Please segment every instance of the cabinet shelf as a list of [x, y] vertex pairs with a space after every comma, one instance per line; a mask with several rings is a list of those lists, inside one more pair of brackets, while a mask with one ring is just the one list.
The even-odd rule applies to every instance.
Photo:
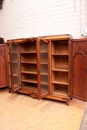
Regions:
[[30, 51], [28, 52], [24, 51], [20, 53], [23, 54], [27, 54], [38, 53], [35, 51]]
[[16, 61], [12, 61], [12, 63], [19, 63]]
[[46, 51], [40, 51], [40, 53], [49, 53]]
[[64, 89], [59, 89], [54, 91], [53, 94], [58, 95], [64, 96], [68, 96], [68, 89], [66, 89], [62, 88]]
[[22, 64], [37, 64], [37, 62], [29, 62], [21, 61]]
[[25, 89], [31, 89], [29, 90], [36, 91], [37, 89], [37, 87], [36, 86], [32, 86], [29, 85], [21, 87]]
[[66, 69], [62, 68], [64, 69], [52, 69], [52, 71], [57, 71], [68, 72], [69, 70], [70, 69]]
[[41, 85], [48, 85], [48, 83], [46, 82], [41, 82]]
[[48, 75], [48, 72], [41, 72], [41, 75]]
[[[18, 77], [18, 74], [13, 74], [14, 77]], [[10, 72], [9, 75], [10, 76], [11, 76]]]
[[18, 54], [18, 52], [12, 52], [12, 54]]
[[17, 84], [12, 85], [16, 88], [20, 85], [18, 84]]
[[63, 53], [61, 54], [52, 54], [52, 56], [68, 56], [70, 54], [66, 53], [67, 54]]
[[27, 71], [21, 71], [21, 73], [30, 74], [37, 74], [37, 72]]
[[49, 64], [46, 62], [42, 62], [39, 64]]
[[13, 74], [13, 76], [18, 77], [18, 74]]
[[37, 83], [37, 81], [33, 80], [26, 80], [28, 79], [24, 80], [26, 79], [22, 80], [22, 82], [34, 83], [38, 84]]
[[68, 83], [60, 81], [52, 81], [53, 84], [59, 84], [68, 85]]

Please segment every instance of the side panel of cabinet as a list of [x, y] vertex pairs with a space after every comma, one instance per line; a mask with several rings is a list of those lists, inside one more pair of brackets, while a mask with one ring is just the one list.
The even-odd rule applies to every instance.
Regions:
[[87, 88], [87, 73], [86, 75], [87, 71], [86, 73], [87, 61], [87, 55], [86, 57], [87, 53], [87, 42], [85, 41], [74, 41], [73, 44], [73, 97], [74, 97], [81, 100], [86, 101], [87, 90], [86, 86]]
[[7, 62], [6, 57], [6, 46], [4, 45], [0, 45], [0, 88], [8, 86], [8, 80], [7, 71], [6, 60]]

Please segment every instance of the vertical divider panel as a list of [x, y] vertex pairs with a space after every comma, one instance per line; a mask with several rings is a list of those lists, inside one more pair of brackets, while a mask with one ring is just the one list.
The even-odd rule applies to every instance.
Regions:
[[13, 85], [13, 77], [12, 79], [13, 75], [12, 64], [12, 40], [9, 44], [9, 48], [10, 56], [10, 70], [11, 78], [10, 76], [11, 87], [10, 85], [11, 89], [12, 94], [14, 92]]
[[40, 81], [40, 39], [38, 37], [36, 42], [37, 52], [37, 70], [38, 82], [38, 99], [41, 99], [41, 94]]
[[49, 77], [49, 83], [48, 90], [49, 88], [49, 93], [52, 94], [52, 45], [51, 41], [49, 41], [48, 48], [48, 64], [49, 68], [48, 66], [49, 71], [48, 69], [49, 73], [48, 75]]

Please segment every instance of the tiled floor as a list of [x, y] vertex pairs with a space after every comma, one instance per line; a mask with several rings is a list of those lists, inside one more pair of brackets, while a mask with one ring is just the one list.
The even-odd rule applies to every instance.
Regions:
[[87, 104], [86, 102], [86, 106], [84, 114], [82, 120], [80, 128], [80, 130], [87, 130]]

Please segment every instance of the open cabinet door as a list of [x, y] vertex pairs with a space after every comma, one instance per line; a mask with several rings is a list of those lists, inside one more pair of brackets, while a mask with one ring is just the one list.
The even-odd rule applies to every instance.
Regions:
[[20, 46], [17, 44], [14, 43], [10, 44], [10, 57], [11, 55], [10, 59], [11, 63], [10, 62], [11, 66], [11, 77], [12, 87], [11, 91], [12, 89], [12, 93], [21, 88], [20, 85], [20, 73], [19, 75], [20, 69]]
[[0, 44], [0, 88], [2, 88], [8, 86], [8, 78], [7, 71], [7, 67], [6, 62], [7, 64], [6, 59], [6, 48], [5, 44]]
[[45, 41], [41, 40], [37, 42], [37, 46], [38, 60], [38, 99], [40, 99], [44, 97], [49, 94], [49, 54], [48, 56], [49, 52], [49, 46], [48, 42], [43, 42]]
[[73, 97], [84, 101], [87, 101], [87, 41], [84, 39], [77, 39], [79, 40], [74, 40], [73, 43]]

